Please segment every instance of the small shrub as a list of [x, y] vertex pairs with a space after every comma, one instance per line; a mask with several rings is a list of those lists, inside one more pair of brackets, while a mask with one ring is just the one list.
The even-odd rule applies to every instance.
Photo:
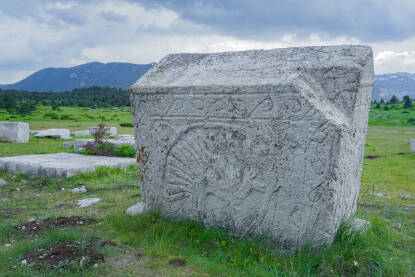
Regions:
[[413, 124], [415, 124], [415, 119], [413, 118], [409, 118], [408, 121], [408, 123]]
[[121, 127], [133, 127], [133, 124], [128, 122], [123, 122], [119, 124]]
[[66, 114], [62, 114], [60, 117], [61, 120], [72, 120], [73, 119], [71, 115]]
[[136, 151], [133, 146], [126, 144], [128, 145], [123, 145], [116, 149], [115, 152], [116, 152], [118, 156], [122, 157], [126, 157], [135, 158], [136, 152]]

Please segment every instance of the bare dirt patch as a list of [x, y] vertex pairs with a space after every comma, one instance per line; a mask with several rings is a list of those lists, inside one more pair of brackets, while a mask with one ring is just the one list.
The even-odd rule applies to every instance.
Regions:
[[118, 185], [120, 186], [116, 186], [114, 189], [117, 191], [128, 190], [135, 189], [133, 190], [138, 190], [139, 188], [138, 186], [130, 185]]
[[186, 261], [179, 258], [173, 258], [175, 259], [171, 259], [169, 262], [169, 265], [180, 266], [182, 267], [187, 265], [187, 262]]
[[375, 156], [369, 155], [365, 157], [365, 159], [370, 160], [380, 160], [380, 157], [379, 156]]
[[14, 227], [18, 230], [26, 234], [31, 235], [35, 235], [41, 233], [52, 226], [63, 227], [79, 226], [87, 224], [96, 223], [97, 221], [93, 219], [80, 217], [81, 216], [70, 216], [68, 217], [58, 217], [57, 219], [35, 220], [31, 220], [19, 226]]
[[21, 208], [12, 208], [4, 207], [0, 207], [0, 216], [9, 217], [13, 216], [17, 214], [22, 211], [24, 210]]
[[27, 265], [42, 264], [51, 266], [53, 268], [57, 268], [57, 267], [66, 269], [71, 266], [77, 266], [81, 267], [90, 265], [96, 263], [100, 262], [104, 262], [104, 255], [95, 251], [92, 247], [92, 243], [87, 243], [82, 246], [80, 242], [73, 241], [71, 242], [63, 242], [54, 244], [45, 250], [42, 249], [28, 253], [22, 261], [22, 265]]
[[110, 246], [116, 246], [118, 245], [114, 242], [110, 241], [102, 241], [100, 245], [101, 247]]

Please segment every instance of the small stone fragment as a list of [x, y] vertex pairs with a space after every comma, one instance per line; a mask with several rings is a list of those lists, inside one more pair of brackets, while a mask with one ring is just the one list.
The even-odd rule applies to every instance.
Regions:
[[408, 200], [406, 199], [411, 199], [412, 197], [412, 195], [410, 194], [403, 194], [399, 197], [401, 197], [401, 199]]
[[386, 199], [390, 199], [391, 197], [382, 193], [372, 193], [374, 194], [369, 194], [375, 196], [377, 198]]
[[369, 229], [371, 225], [369, 221], [361, 219], [354, 218], [350, 223], [351, 229], [357, 231], [358, 231], [363, 234], [364, 233]]
[[133, 216], [136, 215], [143, 213], [145, 209], [145, 206], [143, 202], [138, 202], [138, 203], [130, 207], [126, 210], [126, 213]]
[[9, 183], [3, 179], [0, 178], [0, 187], [3, 186], [7, 185]]
[[79, 188], [75, 188], [70, 191], [74, 194], [80, 193], [84, 193], [88, 191], [86, 190], [85, 186], [83, 186]]
[[85, 208], [95, 204], [101, 201], [101, 199], [97, 198], [87, 198], [79, 200], [76, 201], [76, 205], [80, 208]]
[[9, 243], [7, 243], [3, 246], [7, 247], [11, 247], [13, 245]]

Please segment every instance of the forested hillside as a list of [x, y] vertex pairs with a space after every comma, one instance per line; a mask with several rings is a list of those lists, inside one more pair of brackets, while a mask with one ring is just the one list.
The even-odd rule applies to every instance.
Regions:
[[105, 87], [91, 87], [87, 88], [82, 88], [74, 89], [71, 91], [59, 93], [53, 92], [33, 92], [14, 90], [0, 90], [0, 108], [5, 109], [12, 113], [27, 114], [36, 109], [36, 105], [50, 106], [54, 107], [65, 106], [75, 106], [96, 108], [115, 107], [125, 107], [130, 106], [129, 94], [127, 90]]

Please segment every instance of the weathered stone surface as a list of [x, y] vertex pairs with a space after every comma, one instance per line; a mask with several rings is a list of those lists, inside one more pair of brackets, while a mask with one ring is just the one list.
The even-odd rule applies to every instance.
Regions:
[[9, 183], [5, 180], [0, 178], [0, 186], [4, 186], [8, 184]]
[[76, 201], [76, 205], [80, 208], [85, 208], [93, 205], [101, 201], [101, 199], [99, 198], [87, 198], [79, 200]]
[[84, 193], [87, 192], [86, 187], [84, 186], [79, 187], [81, 188], [75, 188], [70, 191], [74, 194], [80, 193]]
[[111, 157], [101, 156], [93, 156], [70, 153], [59, 153], [57, 154], [48, 154], [28, 155], [8, 157], [0, 158], [0, 169], [5, 169], [13, 172], [29, 174], [29, 175], [54, 177], [63, 176], [69, 177], [81, 173], [94, 171], [97, 167], [104, 166], [125, 168], [134, 163], [136, 159], [128, 158]]
[[27, 123], [21, 122], [0, 122], [0, 142], [27, 143], [29, 140], [29, 126]]
[[[114, 144], [116, 148], [120, 147], [120, 146], [128, 144], [136, 148], [134, 137], [135, 136], [129, 135], [119, 135], [117, 139], [107, 139], [106, 142]], [[74, 142], [74, 151], [76, 152], [80, 152], [84, 150], [85, 150], [85, 146], [90, 142], [94, 142], [94, 139], [76, 139]]]
[[35, 136], [36, 137], [48, 137], [62, 139], [71, 139], [70, 133], [69, 129], [45, 129], [47, 130], [42, 130], [38, 132]]
[[415, 152], [415, 139], [410, 139], [410, 152]]
[[373, 81], [373, 58], [371, 48], [362, 46], [335, 46], [331, 47], [312, 47], [205, 54], [169, 54], [133, 85], [130, 91], [138, 154], [137, 158], [142, 181], [143, 200], [147, 208], [159, 207], [164, 215], [181, 216], [204, 222], [207, 226], [227, 228], [233, 235], [250, 237], [261, 234], [268, 238], [270, 246], [280, 251], [292, 251], [311, 241], [316, 248], [325, 241], [331, 242], [340, 224], [354, 215], [359, 191], [365, 138]]
[[126, 210], [126, 213], [133, 216], [136, 215], [143, 213], [145, 210], [145, 204], [142, 202], [138, 202], [138, 203], [130, 207]]
[[71, 135], [76, 137], [85, 136], [89, 136], [90, 134], [89, 130], [82, 130], [80, 131], [74, 131], [70, 133]]
[[[105, 127], [104, 130], [105, 133], [110, 135], [115, 136], [117, 135], [117, 127]], [[89, 127], [89, 133], [90, 135], [94, 135], [98, 129], [98, 127]]]

